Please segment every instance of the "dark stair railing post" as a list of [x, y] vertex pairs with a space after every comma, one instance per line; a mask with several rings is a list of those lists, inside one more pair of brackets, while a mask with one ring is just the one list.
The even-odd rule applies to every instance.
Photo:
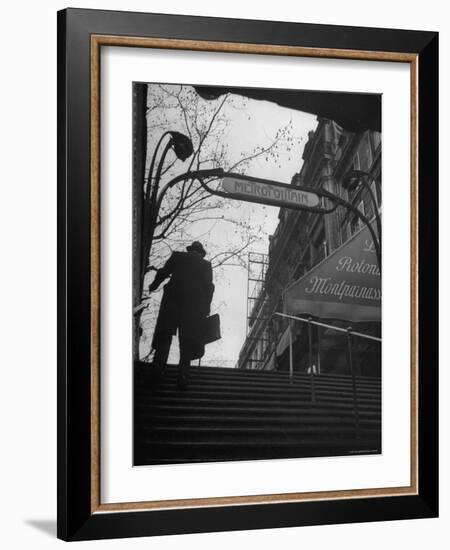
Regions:
[[317, 360], [317, 374], [321, 374], [321, 365], [322, 345], [322, 328], [321, 326], [317, 326], [317, 339], [318, 343]]
[[309, 351], [309, 369], [310, 373], [311, 393], [311, 402], [314, 403], [316, 402], [315, 386], [314, 375], [313, 360], [312, 337], [312, 333], [311, 316], [308, 319], [308, 329]]
[[348, 359], [352, 380], [353, 402], [354, 409], [355, 425], [355, 435], [357, 439], [360, 439], [361, 434], [360, 431], [360, 425], [359, 410], [357, 392], [356, 378], [355, 373], [353, 362], [352, 345], [352, 328], [351, 326], [347, 328], [348, 357]]
[[294, 384], [293, 371], [293, 340], [292, 336], [293, 328], [293, 320], [289, 318], [289, 354], [290, 376], [290, 384]]

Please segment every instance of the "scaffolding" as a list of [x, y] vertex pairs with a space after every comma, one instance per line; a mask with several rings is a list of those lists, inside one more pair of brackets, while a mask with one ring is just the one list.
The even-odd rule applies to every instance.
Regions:
[[255, 322], [260, 315], [263, 307], [265, 295], [265, 284], [267, 271], [269, 264], [269, 259], [267, 254], [250, 252], [248, 255], [248, 261], [247, 298], [247, 336], [248, 336]]
[[[251, 252], [248, 255], [247, 305], [247, 320], [246, 341], [243, 349], [240, 363], [241, 367], [245, 364], [249, 368], [257, 369], [262, 368], [266, 360], [266, 349], [269, 343], [266, 327], [268, 319], [268, 298], [265, 287], [267, 272], [269, 265], [269, 258], [267, 254]], [[260, 342], [265, 349], [263, 353], [253, 352], [260, 349]]]

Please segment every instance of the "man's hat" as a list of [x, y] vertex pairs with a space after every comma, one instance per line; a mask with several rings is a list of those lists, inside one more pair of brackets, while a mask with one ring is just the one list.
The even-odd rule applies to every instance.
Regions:
[[203, 258], [206, 254], [206, 252], [202, 244], [198, 241], [194, 241], [191, 245], [187, 246], [186, 249], [188, 251], [195, 251], [199, 252], [202, 256]]

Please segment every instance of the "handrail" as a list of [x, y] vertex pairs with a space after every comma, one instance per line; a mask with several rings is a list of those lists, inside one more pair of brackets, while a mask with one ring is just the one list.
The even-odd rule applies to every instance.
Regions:
[[[356, 379], [353, 363], [351, 337], [356, 336], [380, 342], [381, 343], [383, 339], [373, 336], [354, 331], [349, 326], [347, 329], [312, 320], [311, 318], [306, 319], [304, 318], [278, 312], [274, 312], [275, 315], [289, 319], [290, 330], [289, 339], [290, 380], [293, 384], [293, 353], [292, 330], [292, 321], [297, 320], [308, 324], [309, 354], [309, 362], [312, 367], [312, 351], [311, 328], [312, 323], [319, 326], [346, 333], [348, 350], [347, 349], [350, 370], [352, 378], [352, 383], [353, 403], [355, 423], [355, 436], [357, 440], [361, 437], [360, 418]], [[312, 369], [310, 375], [311, 397], [311, 402], [316, 403], [316, 395], [314, 379], [315, 375]]]
[[377, 337], [350, 330], [332, 325], [291, 315], [276, 312], [273, 314], [283, 317], [308, 323], [338, 331], [364, 338], [380, 342], [382, 342], [382, 338]]

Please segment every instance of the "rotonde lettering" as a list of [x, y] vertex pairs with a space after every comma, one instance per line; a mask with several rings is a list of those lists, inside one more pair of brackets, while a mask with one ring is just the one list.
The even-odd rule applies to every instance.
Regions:
[[336, 270], [341, 272], [344, 271], [352, 273], [358, 272], [356, 273], [367, 274], [376, 276], [380, 276], [380, 270], [376, 264], [369, 263], [363, 259], [360, 261], [355, 261], [352, 257], [348, 256], [340, 257], [337, 263]]

